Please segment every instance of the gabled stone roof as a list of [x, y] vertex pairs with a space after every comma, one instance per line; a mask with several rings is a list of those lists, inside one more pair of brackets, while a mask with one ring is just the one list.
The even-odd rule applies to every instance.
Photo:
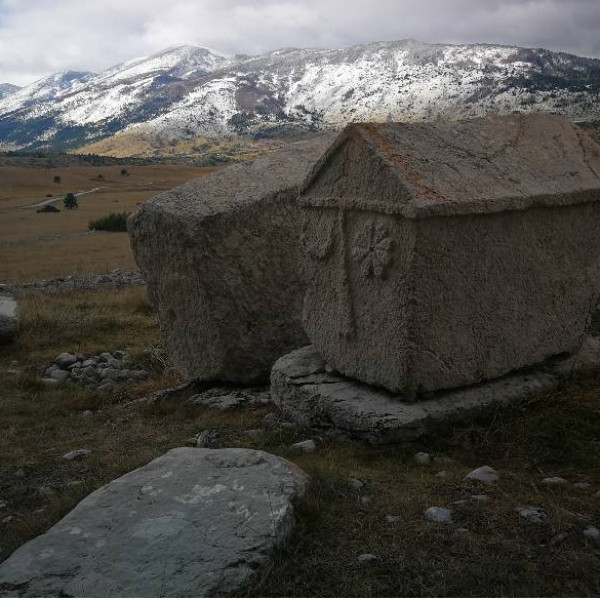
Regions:
[[[347, 127], [317, 164], [303, 187], [305, 194], [302, 202], [328, 204], [377, 202], [379, 211], [400, 214], [408, 218], [475, 213], [490, 213], [508, 210], [520, 210], [535, 206], [567, 205], [600, 200], [600, 147], [583, 131], [563, 118], [549, 114], [535, 113], [530, 115], [502, 116], [454, 122], [405, 123], [372, 123], [354, 124]], [[404, 193], [388, 198], [335, 198], [311, 189], [312, 184], [350, 139], [365, 145], [389, 168], [390, 177], [398, 178]], [[356, 172], [355, 177], [360, 178], [363, 174]]]

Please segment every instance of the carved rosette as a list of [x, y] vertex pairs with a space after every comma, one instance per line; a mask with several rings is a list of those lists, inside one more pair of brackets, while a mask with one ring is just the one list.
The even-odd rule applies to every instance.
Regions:
[[369, 219], [359, 231], [355, 238], [351, 253], [353, 259], [359, 266], [360, 272], [363, 278], [384, 278], [387, 268], [392, 261], [393, 256], [392, 252], [394, 244], [389, 229], [385, 224], [379, 223]]

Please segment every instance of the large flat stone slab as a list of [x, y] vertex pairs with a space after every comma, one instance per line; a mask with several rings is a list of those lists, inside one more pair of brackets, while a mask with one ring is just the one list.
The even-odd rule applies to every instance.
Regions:
[[10, 343], [17, 335], [19, 328], [19, 318], [17, 301], [8, 295], [0, 295], [0, 344]]
[[331, 366], [348, 377], [397, 392], [423, 392], [462, 387], [498, 377], [577, 348], [600, 292], [600, 147], [581, 130], [558, 116], [536, 114], [475, 119], [459, 122], [357, 124], [347, 127], [317, 164], [300, 193], [308, 287], [302, 317], [309, 339]]
[[267, 559], [273, 548], [287, 536], [294, 522], [294, 503], [303, 497], [307, 476], [288, 461], [261, 451], [238, 449], [215, 450], [178, 447], [141, 468], [127, 474], [92, 493], [49, 531], [21, 547], [0, 566], [0, 596], [55, 597], [200, 597], [226, 595], [245, 585]]
[[301, 324], [302, 301], [305, 287], [299, 264], [299, 215], [296, 202], [299, 187], [309, 170], [333, 139], [330, 133], [308, 141], [290, 144], [287, 148], [251, 162], [228, 167], [211, 175], [188, 183], [149, 200], [129, 221], [128, 226], [135, 258], [146, 280], [150, 297], [158, 313], [160, 326], [169, 355], [185, 377], [248, 384], [267, 381], [271, 366], [280, 355], [309, 343]]
[[429, 399], [410, 402], [403, 396], [370, 386], [331, 372], [314, 347], [310, 346], [295, 351], [279, 359], [273, 367], [271, 378], [272, 399], [280, 407], [286, 418], [302, 426], [340, 430], [356, 438], [379, 444], [393, 443], [413, 439], [442, 430], [455, 423], [466, 422], [490, 413], [500, 405], [523, 400], [556, 388], [566, 375], [575, 371], [600, 367], [600, 341], [588, 337], [578, 356], [552, 361], [542, 367], [527, 372], [519, 373], [467, 388], [433, 394]]

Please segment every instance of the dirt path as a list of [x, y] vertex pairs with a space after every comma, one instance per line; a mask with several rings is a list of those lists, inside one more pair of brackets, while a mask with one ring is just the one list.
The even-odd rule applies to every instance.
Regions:
[[[61, 200], [65, 197], [62, 196], [48, 199], [37, 203], [25, 205], [18, 207], [21, 209], [37, 208], [52, 204]], [[85, 191], [74, 194], [76, 198], [88, 194], [93, 193], [109, 186], [100, 186], [89, 190]]]

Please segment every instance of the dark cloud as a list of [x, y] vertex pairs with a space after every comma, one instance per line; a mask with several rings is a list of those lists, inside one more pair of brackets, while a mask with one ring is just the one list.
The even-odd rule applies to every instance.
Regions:
[[149, 54], [174, 44], [193, 43], [210, 47], [229, 53], [259, 53], [282, 47], [340, 47], [373, 41], [409, 38], [448, 43], [485, 42], [549, 48], [587, 56], [600, 57], [600, 0], [219, 0], [104, 0], [100, 2], [82, 2], [78, 0], [0, 0], [0, 80], [23, 84], [55, 71], [68, 69], [99, 70], [130, 58]]

